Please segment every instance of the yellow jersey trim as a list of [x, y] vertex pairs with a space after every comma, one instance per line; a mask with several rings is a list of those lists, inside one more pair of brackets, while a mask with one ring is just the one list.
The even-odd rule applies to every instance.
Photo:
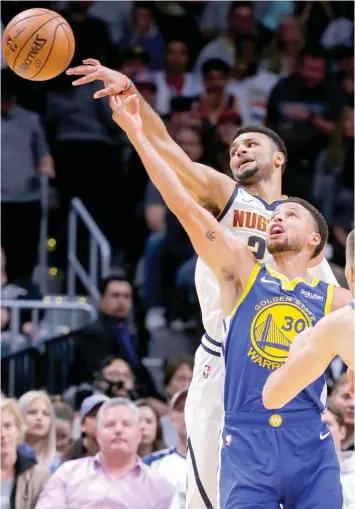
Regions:
[[241, 295], [237, 303], [229, 315], [230, 318], [232, 318], [243, 301], [244, 301], [252, 287], [261, 269], [262, 268], [259, 262], [257, 262], [251, 272]]
[[327, 291], [327, 296], [324, 309], [325, 315], [330, 314], [332, 305], [334, 293], [334, 285], [329, 285]]
[[269, 264], [266, 264], [265, 266], [270, 275], [277, 279], [281, 280], [281, 288], [285, 290], [293, 291], [295, 288], [299, 283], [303, 283], [309, 286], [310, 287], [314, 287], [318, 285], [319, 283], [319, 279], [313, 278], [311, 282], [309, 283], [302, 278], [301, 277], [297, 277], [291, 281], [284, 275], [271, 268]]

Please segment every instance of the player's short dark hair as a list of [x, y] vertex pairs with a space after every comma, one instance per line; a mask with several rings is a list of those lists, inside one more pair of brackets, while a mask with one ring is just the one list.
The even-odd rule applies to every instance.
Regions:
[[276, 132], [269, 128], [263, 126], [255, 125], [249, 125], [238, 128], [234, 136], [233, 141], [238, 137], [243, 134], [250, 133], [260, 133], [265, 135], [271, 139], [277, 147], [279, 152], [283, 153], [285, 160], [284, 164], [283, 164], [281, 169], [283, 174], [286, 168], [287, 161], [288, 155], [286, 146], [284, 142], [280, 136]]
[[308, 211], [312, 216], [317, 227], [316, 231], [320, 234], [321, 240], [320, 244], [316, 247], [311, 258], [317, 257], [322, 251], [327, 242], [329, 233], [328, 227], [324, 217], [315, 207], [305, 200], [301, 198], [294, 197], [290, 197], [285, 200], [281, 203], [296, 203], [300, 205]]
[[120, 275], [120, 274], [116, 275], [112, 275], [106, 278], [102, 279], [99, 283], [98, 288], [99, 286], [99, 292], [101, 297], [104, 295], [110, 283], [115, 281], [120, 282], [125, 282], [132, 286], [131, 283], [124, 274]]
[[213, 58], [208, 60], [203, 64], [202, 69], [202, 73], [204, 76], [210, 72], [213, 71], [218, 71], [222, 72], [226, 76], [230, 75], [231, 71], [231, 67], [223, 60], [218, 58]]
[[327, 411], [328, 411], [334, 415], [339, 426], [343, 426], [345, 425], [344, 418], [343, 414], [340, 411], [334, 404], [330, 403], [328, 403], [327, 406]]
[[354, 241], [354, 229], [349, 232], [346, 243], [346, 256], [347, 262], [353, 265], [354, 265], [354, 248], [355, 250]]
[[170, 358], [165, 361], [164, 370], [164, 385], [167, 386], [170, 382], [174, 374], [178, 368], [182, 365], [186, 364], [191, 367], [192, 371], [193, 370], [194, 362], [193, 358], [188, 356], [180, 356], [182, 357], [178, 357]]

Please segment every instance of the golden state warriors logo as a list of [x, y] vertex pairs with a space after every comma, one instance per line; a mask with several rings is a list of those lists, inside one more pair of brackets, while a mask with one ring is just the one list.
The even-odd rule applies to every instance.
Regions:
[[248, 355], [253, 361], [263, 367], [274, 370], [279, 368], [286, 360], [294, 337], [310, 326], [315, 319], [314, 315], [298, 300], [290, 297], [273, 298], [272, 301], [266, 300], [255, 306], [256, 314], [251, 325], [250, 335], [252, 346], [249, 350]]

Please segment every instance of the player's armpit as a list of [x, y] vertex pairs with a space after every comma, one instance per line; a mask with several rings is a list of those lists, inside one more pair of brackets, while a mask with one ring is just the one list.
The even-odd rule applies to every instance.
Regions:
[[328, 327], [330, 315], [324, 318], [313, 327], [308, 329], [302, 333], [301, 343], [299, 345], [296, 338], [295, 349], [291, 347], [289, 357], [283, 366], [271, 374], [267, 380], [262, 393], [264, 406], [269, 409], [278, 409], [283, 407], [308, 385], [321, 376], [335, 355], [332, 342], [335, 332], [335, 326]]

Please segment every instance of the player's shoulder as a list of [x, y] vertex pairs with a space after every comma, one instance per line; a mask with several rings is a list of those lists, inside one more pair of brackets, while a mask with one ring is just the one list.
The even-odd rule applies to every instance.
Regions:
[[176, 454], [176, 448], [168, 448], [158, 451], [154, 452], [148, 455], [143, 458], [143, 463], [147, 465], [151, 465], [156, 462], [158, 461], [162, 461], [164, 458], [169, 457]]
[[332, 306], [331, 310], [334, 311], [341, 309], [346, 306], [351, 310], [351, 308], [349, 305], [352, 300], [352, 296], [349, 290], [339, 287], [334, 287], [334, 290]]

